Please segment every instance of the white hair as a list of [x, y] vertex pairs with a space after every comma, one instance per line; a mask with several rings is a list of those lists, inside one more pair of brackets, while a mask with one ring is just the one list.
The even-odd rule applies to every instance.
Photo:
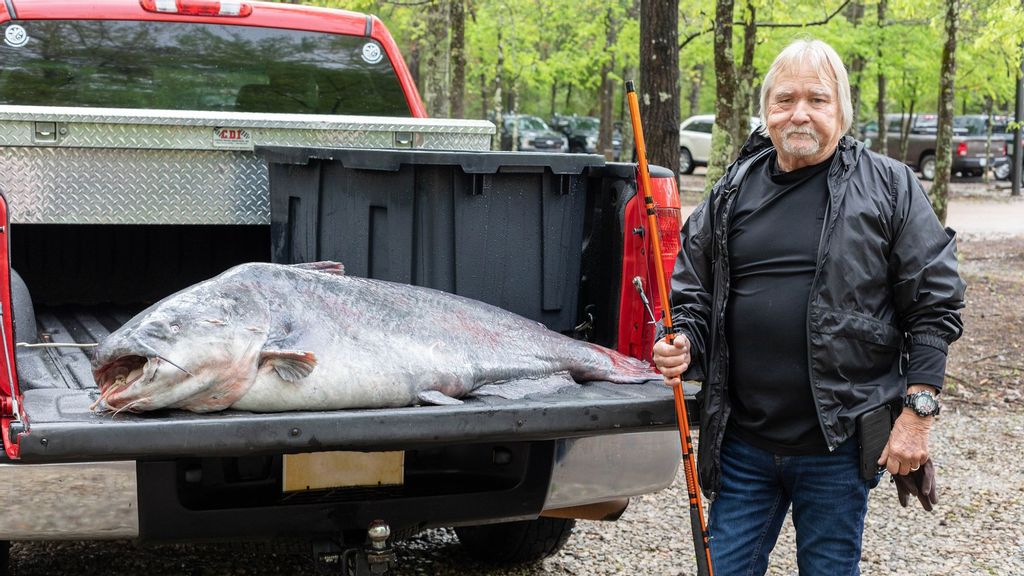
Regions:
[[846, 133], [851, 127], [853, 119], [852, 99], [847, 71], [838, 54], [832, 47], [823, 41], [810, 39], [801, 39], [793, 42], [784, 49], [775, 59], [764, 78], [760, 94], [760, 116], [761, 124], [758, 131], [763, 135], [768, 136], [767, 121], [767, 109], [768, 97], [776, 82], [779, 75], [797, 68], [804, 63], [808, 64], [817, 71], [822, 84], [835, 87], [839, 102], [842, 125], [842, 133]]

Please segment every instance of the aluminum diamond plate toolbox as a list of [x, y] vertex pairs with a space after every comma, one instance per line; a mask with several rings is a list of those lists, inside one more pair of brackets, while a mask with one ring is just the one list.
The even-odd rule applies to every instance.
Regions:
[[269, 187], [266, 163], [252, 152], [255, 146], [287, 146], [465, 151], [488, 151], [495, 126], [486, 121], [340, 116], [191, 112], [81, 108], [0, 106], [0, 188], [10, 205], [12, 223], [115, 224], [270, 224]]

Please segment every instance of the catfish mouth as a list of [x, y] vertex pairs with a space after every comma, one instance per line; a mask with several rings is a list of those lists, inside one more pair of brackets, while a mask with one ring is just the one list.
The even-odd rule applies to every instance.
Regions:
[[117, 393], [127, 390], [144, 376], [150, 363], [158, 363], [158, 358], [149, 358], [142, 356], [131, 355], [118, 358], [98, 368], [94, 373], [94, 377], [101, 393], [99, 397], [92, 405], [91, 409], [104, 411], [125, 409], [132, 411], [130, 402], [121, 407], [114, 397]]

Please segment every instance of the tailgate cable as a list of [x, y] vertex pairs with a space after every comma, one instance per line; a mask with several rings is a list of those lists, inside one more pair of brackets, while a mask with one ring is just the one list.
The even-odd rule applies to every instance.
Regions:
[[38, 343], [18, 342], [15, 347], [32, 348], [56, 348], [60, 347], [79, 348], [90, 348], [98, 346], [98, 343]]

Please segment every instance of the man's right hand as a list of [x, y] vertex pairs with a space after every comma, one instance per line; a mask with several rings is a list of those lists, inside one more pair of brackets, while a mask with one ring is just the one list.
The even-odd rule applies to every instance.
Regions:
[[653, 348], [653, 360], [657, 368], [662, 374], [667, 385], [681, 385], [681, 375], [688, 369], [691, 360], [690, 351], [690, 344], [686, 336], [681, 334], [676, 334], [673, 343], [669, 343], [665, 338], [658, 341]]

